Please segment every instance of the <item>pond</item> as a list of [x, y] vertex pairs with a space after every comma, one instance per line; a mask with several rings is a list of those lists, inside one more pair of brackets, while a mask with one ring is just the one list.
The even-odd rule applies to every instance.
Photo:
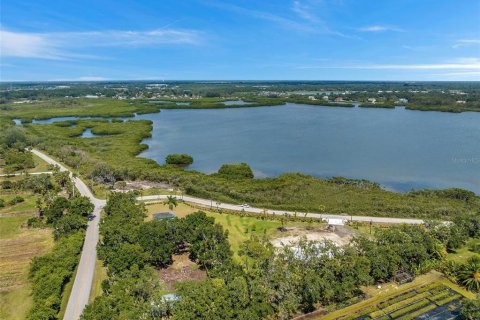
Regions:
[[83, 132], [81, 136], [79, 137], [82, 138], [88, 138], [101, 137], [101, 135], [94, 134], [91, 129], [92, 128], [86, 128]]
[[[412, 189], [458, 187], [468, 189], [480, 194], [480, 112], [453, 113], [412, 111], [402, 108], [391, 109], [326, 107], [297, 104], [288, 104], [283, 106], [267, 107], [218, 109], [193, 109], [163, 110], [159, 113], [139, 115], [128, 119], [148, 119], [153, 121], [152, 137], [143, 141], [150, 147], [139, 156], [153, 159], [162, 165], [166, 155], [173, 153], [186, 153], [193, 156], [195, 162], [188, 168], [206, 173], [216, 172], [223, 163], [247, 162], [254, 171], [256, 177], [271, 177], [287, 172], [299, 172], [320, 177], [342, 176], [350, 178], [367, 179], [381, 183], [384, 187], [396, 191], [408, 191]], [[59, 117], [45, 120], [36, 120], [32, 123], [53, 123], [59, 121], [96, 118]], [[93, 137], [93, 133], [85, 131], [81, 137]]]
[[189, 168], [207, 173], [215, 172], [224, 163], [246, 162], [253, 168], [256, 177], [276, 176], [286, 172], [300, 172], [320, 177], [342, 176], [375, 181], [392, 190], [407, 191], [413, 188], [438, 188], [461, 187], [480, 193], [480, 113], [469, 112], [456, 114], [452, 113], [412, 111], [402, 108], [388, 109], [327, 107], [296, 104], [288, 104], [283, 106], [250, 108], [187, 110], [164, 110], [156, 114], [140, 115], [135, 119], [149, 119], [153, 121], [152, 137], [143, 141], [151, 147], [140, 155], [164, 163], [165, 156], [171, 153], [186, 153], [193, 156], [194, 164]]

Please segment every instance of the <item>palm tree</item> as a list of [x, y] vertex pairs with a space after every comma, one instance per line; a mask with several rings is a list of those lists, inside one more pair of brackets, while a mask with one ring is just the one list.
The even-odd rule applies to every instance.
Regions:
[[75, 183], [76, 179], [78, 176], [79, 175], [75, 172], [73, 172], [72, 175], [71, 184], [72, 182], [72, 194], [74, 198], [75, 196]]
[[173, 196], [167, 196], [167, 197], [163, 203], [163, 204], [168, 205], [170, 211], [168, 211], [172, 214], [174, 214], [172, 209], [178, 205], [177, 198]]
[[476, 256], [472, 256], [467, 262], [459, 273], [458, 278], [461, 284], [465, 286], [470, 291], [480, 292], [480, 258]]
[[40, 197], [36, 199], [37, 216], [38, 219], [41, 219], [42, 213], [42, 208], [43, 210], [42, 204], [42, 200]]

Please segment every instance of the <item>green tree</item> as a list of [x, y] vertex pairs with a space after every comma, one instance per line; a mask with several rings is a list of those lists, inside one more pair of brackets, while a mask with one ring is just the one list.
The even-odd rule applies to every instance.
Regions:
[[458, 277], [459, 282], [467, 288], [468, 290], [476, 292], [480, 292], [480, 257], [474, 256], [467, 260], [467, 263], [462, 266], [459, 272]]
[[168, 206], [170, 213], [173, 214], [173, 209], [178, 205], [177, 198], [173, 196], [167, 196], [163, 203]]
[[54, 226], [55, 229], [54, 234], [55, 240], [63, 236], [68, 235], [82, 229], [86, 229], [87, 224], [85, 218], [81, 216], [77, 215], [68, 214], [55, 221]]
[[247, 178], [250, 179], [254, 178], [254, 175], [252, 170], [248, 164], [244, 163], [239, 163], [237, 164], [226, 164], [222, 165], [218, 171], [218, 174], [226, 178], [239, 179], [243, 179]]
[[166, 164], [181, 166], [182, 167], [191, 165], [193, 162], [193, 157], [189, 155], [185, 154], [170, 154], [166, 156], [165, 160]]
[[161, 220], [153, 220], [142, 225], [139, 229], [138, 242], [148, 257], [149, 262], [158, 267], [164, 267], [172, 262], [172, 255], [175, 249], [175, 239], [173, 238], [172, 231], [175, 227], [173, 222]]
[[480, 319], [480, 295], [479, 295], [473, 300], [464, 299], [462, 305], [461, 314], [465, 320], [476, 320]]
[[94, 208], [93, 204], [88, 197], [82, 196], [81, 197], [77, 197], [72, 199], [69, 204], [68, 211], [69, 214], [81, 216], [86, 216], [92, 212]]

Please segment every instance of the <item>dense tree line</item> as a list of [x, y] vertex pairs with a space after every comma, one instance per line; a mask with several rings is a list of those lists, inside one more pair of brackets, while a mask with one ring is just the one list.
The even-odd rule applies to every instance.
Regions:
[[63, 197], [59, 196], [50, 197], [46, 196], [44, 200], [45, 204], [39, 206], [40, 216], [36, 218], [29, 219], [29, 225], [36, 227], [46, 225], [52, 227], [54, 231], [55, 244], [53, 250], [49, 253], [43, 256], [34, 258], [30, 267], [29, 276], [32, 283], [32, 293], [34, 304], [27, 319], [35, 320], [56, 319], [59, 311], [63, 292], [65, 286], [71, 278], [77, 265], [84, 238], [84, 232], [87, 220], [86, 216], [93, 210], [93, 204], [85, 197], [77, 197], [69, 200]]
[[56, 242], [52, 252], [42, 256], [33, 258], [30, 268], [29, 277], [32, 283], [32, 293], [34, 304], [28, 316], [28, 320], [53, 320], [57, 318], [61, 303], [63, 290], [65, 286], [71, 278], [79, 260], [79, 254], [82, 247], [84, 235], [81, 231], [67, 236], [63, 237]]

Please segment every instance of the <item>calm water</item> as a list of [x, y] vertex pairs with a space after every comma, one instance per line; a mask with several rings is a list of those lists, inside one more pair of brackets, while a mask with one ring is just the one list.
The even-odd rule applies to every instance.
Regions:
[[172, 153], [186, 153], [194, 156], [194, 164], [189, 168], [208, 173], [215, 172], [224, 163], [246, 162], [251, 166], [257, 177], [275, 176], [285, 172], [300, 172], [321, 177], [335, 176], [339, 175], [352, 178], [363, 178], [376, 181], [393, 190], [404, 191], [414, 188], [436, 188], [461, 187], [480, 193], [480, 113], [469, 112], [460, 114], [412, 111], [401, 108], [386, 109], [339, 108], [288, 104], [284, 106], [251, 108], [203, 110], [164, 110], [157, 114], [140, 115], [136, 119], [153, 119], [154, 127], [151, 138], [144, 141], [151, 147], [140, 155], [163, 163], [166, 155]]

